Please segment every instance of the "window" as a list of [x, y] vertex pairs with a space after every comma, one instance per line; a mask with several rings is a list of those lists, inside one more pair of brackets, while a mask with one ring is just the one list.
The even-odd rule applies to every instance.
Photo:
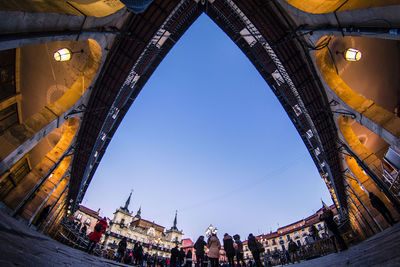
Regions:
[[91, 221], [89, 217], [85, 222], [86, 224], [90, 224]]
[[123, 224], [125, 223], [125, 220], [122, 218], [120, 223]]
[[1, 87], [0, 94], [0, 102], [16, 94], [15, 79], [15, 71], [16, 53], [16, 49], [11, 49], [7, 50], [0, 51], [0, 89]]
[[317, 226], [319, 230], [322, 230], [322, 228], [321, 224], [318, 224]]
[[115, 232], [119, 235], [121, 233], [120, 230], [118, 230]]
[[11, 170], [10, 174], [4, 179], [0, 182], [0, 200], [5, 198], [10, 192], [14, 188], [21, 182], [30, 171], [30, 165], [27, 157], [23, 157], [20, 161], [19, 160]]
[[81, 220], [82, 216], [83, 215], [79, 213], [76, 218], [77, 220]]
[[276, 242], [274, 238], [272, 241], [272, 245], [276, 245]]
[[3, 132], [14, 125], [18, 124], [19, 123], [18, 112], [17, 104], [13, 104], [4, 109], [0, 111], [0, 134], [3, 134]]
[[286, 236], [288, 241], [291, 239], [290, 235], [289, 234]]
[[280, 236], [279, 239], [282, 240], [283, 238], [284, 237]]

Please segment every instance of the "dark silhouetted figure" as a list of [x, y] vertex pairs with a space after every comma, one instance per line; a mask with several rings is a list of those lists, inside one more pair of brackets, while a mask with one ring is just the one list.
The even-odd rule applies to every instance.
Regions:
[[85, 223], [81, 229], [81, 235], [85, 237], [87, 234], [87, 227]]
[[179, 266], [183, 266], [184, 262], [184, 261], [186, 254], [183, 249], [181, 246], [178, 257], [178, 262]]
[[315, 241], [319, 240], [320, 239], [317, 228], [316, 229], [315, 225], [312, 225], [309, 227], [309, 231], [310, 235], [314, 240]]
[[225, 233], [224, 235], [223, 242], [224, 249], [226, 253], [226, 255], [228, 259], [229, 267], [234, 267], [234, 262], [235, 250], [233, 244], [234, 243], [232, 238], [229, 234]]
[[176, 267], [177, 265], [178, 258], [180, 253], [177, 246], [175, 246], [175, 247], [171, 249], [171, 250], [170, 267]]
[[119, 241], [118, 247], [117, 254], [118, 252], [117, 260], [118, 262], [122, 262], [123, 259], [126, 251], [127, 245], [127, 238], [125, 237], [124, 236], [120, 242]]
[[235, 250], [237, 263], [238, 267], [241, 267], [239, 266], [244, 265], [243, 254], [243, 245], [238, 234], [237, 234], [233, 236], [233, 237], [235, 241]]
[[380, 213], [391, 226], [394, 225], [395, 222], [390, 212], [380, 198], [379, 198], [374, 194], [371, 192], [370, 191], [369, 196], [371, 204], [374, 208], [380, 212]]
[[140, 266], [142, 265], [143, 255], [143, 248], [137, 243], [135, 243], [133, 251], [134, 259], [134, 265], [140, 265]]
[[260, 253], [263, 251], [260, 251], [260, 247], [262, 247], [262, 246], [256, 239], [253, 234], [250, 233], [248, 237], [248, 248], [249, 248], [251, 252], [256, 265], [256, 267], [262, 267], [261, 261], [260, 258]]
[[188, 267], [192, 267], [192, 252], [190, 248], [186, 254], [186, 262], [185, 266]]
[[204, 249], [207, 244], [204, 239], [204, 236], [200, 236], [196, 242], [195, 242], [194, 246], [196, 257], [196, 267], [204, 267], [204, 259], [205, 251]]
[[321, 214], [319, 220], [324, 221], [328, 230], [332, 232], [333, 236], [332, 235], [331, 239], [336, 250], [335, 239], [335, 238], [337, 242], [341, 251], [347, 249], [347, 246], [344, 241], [339, 232], [338, 227], [336, 223], [333, 218], [333, 212], [329, 209], [324, 207], [323, 209], [323, 213]]
[[40, 227], [41, 225], [48, 215], [51, 209], [51, 205], [48, 205], [44, 208], [43, 208], [39, 215], [37, 220], [35, 224], [36, 227]]
[[290, 256], [289, 259], [291, 263], [294, 263], [296, 261], [300, 263], [300, 260], [298, 256], [298, 245], [292, 240], [290, 240], [288, 246], [288, 251]]

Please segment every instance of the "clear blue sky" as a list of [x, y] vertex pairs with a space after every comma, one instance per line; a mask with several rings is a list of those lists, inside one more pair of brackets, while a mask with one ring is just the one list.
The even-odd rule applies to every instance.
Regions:
[[114, 211], [125, 203], [131, 189], [135, 189], [129, 209], [135, 212], [142, 206], [142, 218], [153, 221], [168, 228], [172, 226], [175, 210], [178, 210], [178, 228], [183, 229], [184, 237], [194, 240], [211, 224], [219, 228], [219, 238], [226, 232], [233, 234], [239, 233], [243, 240], [250, 233], [258, 234], [265, 233], [310, 215], [321, 207], [321, 198], [328, 204], [332, 203], [329, 193], [299, 135], [286, 113], [266, 83], [243, 53], [206, 15], [202, 15], [191, 27], [169, 53], [154, 73], [126, 115], [111, 142], [93, 178], [82, 204], [96, 210], [101, 207], [101, 215], [112, 218]]

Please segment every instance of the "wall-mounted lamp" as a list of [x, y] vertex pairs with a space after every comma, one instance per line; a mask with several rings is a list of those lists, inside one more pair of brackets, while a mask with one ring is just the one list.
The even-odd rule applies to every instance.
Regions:
[[346, 61], [350, 61], [353, 62], [358, 61], [360, 60], [362, 56], [362, 52], [359, 50], [355, 48], [348, 48], [343, 52], [337, 51], [336, 54], [342, 54]]
[[55, 61], [61, 62], [64, 61], [69, 61], [71, 59], [72, 55], [72, 54], [79, 53], [83, 53], [84, 51], [82, 50], [77, 52], [73, 52], [71, 51], [67, 48], [61, 48], [55, 52], [53, 56], [54, 56]]

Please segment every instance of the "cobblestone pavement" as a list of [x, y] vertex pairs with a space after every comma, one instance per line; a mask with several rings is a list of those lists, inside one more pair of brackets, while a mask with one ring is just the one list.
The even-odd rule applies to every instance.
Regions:
[[400, 223], [397, 223], [396, 225], [366, 240], [359, 244], [349, 248], [348, 250], [338, 253], [331, 254], [326, 256], [292, 265], [296, 267], [300, 266], [315, 267], [322, 267], [326, 266], [333, 267], [349, 266], [353, 267], [357, 266], [368, 267], [376, 266], [383, 267], [400, 266]]
[[[39, 266], [43, 267], [48, 266], [129, 266], [123, 264], [90, 255], [86, 253], [64, 245], [27, 227], [27, 226], [11, 217], [0, 211], [0, 266]], [[320, 267], [327, 266], [331, 267], [352, 266], [360, 266], [364, 267], [375, 266], [396, 266], [400, 266], [400, 222], [396, 225], [355, 246], [351, 247], [346, 251], [307, 261], [292, 265], [295, 266]]]
[[52, 239], [29, 228], [22, 223], [0, 211], [0, 266], [21, 266], [25, 267], [36, 266], [44, 267], [51, 266], [83, 266], [87, 267], [96, 266], [130, 266], [98, 257], [93, 256], [81, 251], [64, 245]]

